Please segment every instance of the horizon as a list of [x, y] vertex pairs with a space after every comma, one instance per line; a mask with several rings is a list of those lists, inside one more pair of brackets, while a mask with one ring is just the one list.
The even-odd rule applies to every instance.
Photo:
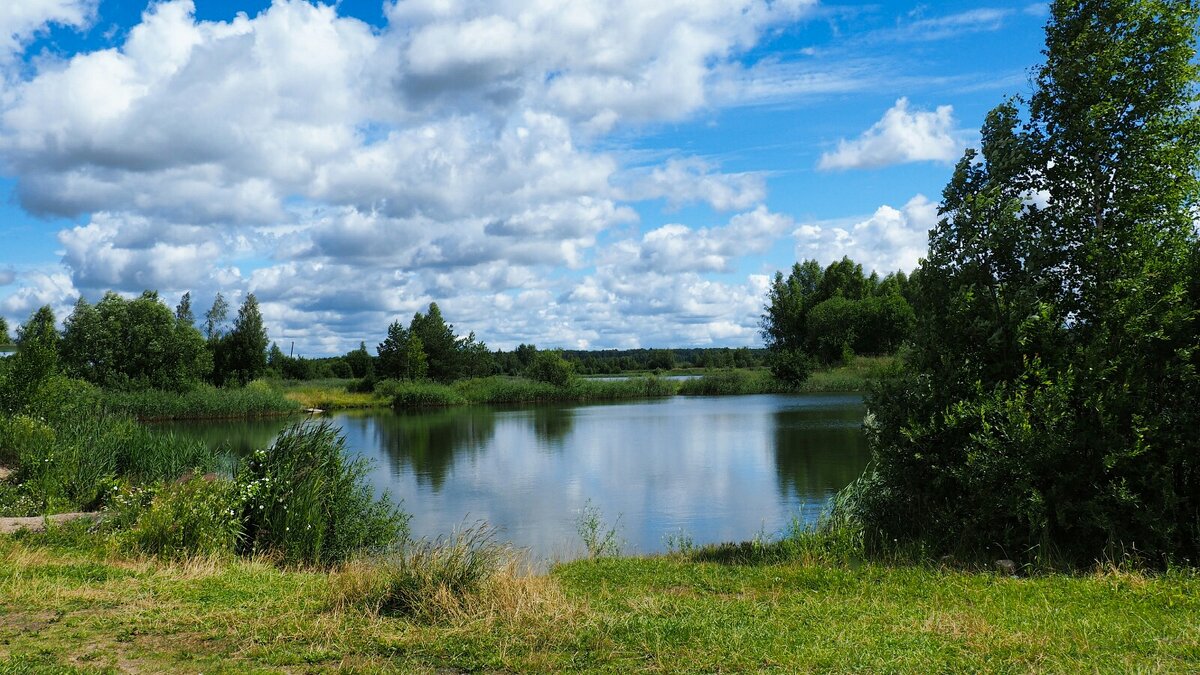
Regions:
[[234, 305], [255, 292], [271, 339], [311, 358], [344, 354], [436, 301], [454, 327], [506, 352], [523, 343], [572, 350], [761, 346], [758, 325], [770, 277], [809, 257], [825, 265], [846, 255], [879, 274], [912, 269], [923, 254], [941, 190], [990, 108], [1029, 89], [1028, 74], [1041, 60], [1045, 3], [901, 2], [830, 4], [809, 0], [659, 3], [574, 3], [554, 13], [519, 0], [498, 5], [458, 2], [176, 0], [149, 5], [102, 0], [33, 1], [25, 14], [1, 16], [0, 104], [4, 253], [0, 257], [0, 312], [14, 329], [37, 307], [49, 303], [61, 321], [79, 296], [94, 302], [108, 289], [130, 297], [154, 289], [169, 307], [190, 290], [199, 316], [219, 291]]

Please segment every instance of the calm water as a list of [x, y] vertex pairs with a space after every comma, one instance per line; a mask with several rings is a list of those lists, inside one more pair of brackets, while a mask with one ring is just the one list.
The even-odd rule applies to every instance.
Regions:
[[[684, 397], [610, 405], [524, 407], [509, 409], [477, 407], [421, 412], [347, 412], [330, 416], [345, 432], [348, 450], [375, 462], [371, 480], [379, 491], [388, 490], [411, 513], [414, 535], [431, 537], [481, 519], [501, 528], [503, 538], [529, 550], [538, 559], [564, 559], [578, 555], [582, 548], [576, 529], [578, 514], [589, 499], [611, 523], [619, 517], [618, 530], [629, 554], [666, 550], [665, 535], [685, 533], [697, 544], [748, 539], [761, 532], [775, 534], [796, 515], [812, 520], [835, 492], [860, 474], [868, 460], [861, 423], [865, 411], [860, 396], [763, 396], [732, 397]], [[226, 440], [243, 449], [267, 444], [286, 421], [192, 424], [175, 427], [216, 443]]]

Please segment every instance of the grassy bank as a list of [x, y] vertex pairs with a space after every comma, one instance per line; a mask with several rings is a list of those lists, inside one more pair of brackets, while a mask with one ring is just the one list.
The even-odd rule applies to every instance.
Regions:
[[263, 417], [296, 413], [302, 406], [265, 382], [253, 382], [242, 388], [218, 388], [203, 384], [184, 392], [153, 390], [131, 391], [104, 391], [103, 403], [106, 410], [118, 415], [126, 415], [144, 421], [242, 418]]
[[381, 612], [343, 601], [357, 574], [353, 564], [329, 572], [279, 568], [263, 560], [204, 558], [175, 563], [116, 555], [76, 525], [43, 535], [0, 536], [0, 670], [80, 669], [245, 671], [426, 670], [543, 672], [564, 670], [614, 672], [819, 671], [1118, 671], [1193, 672], [1200, 667], [1200, 579], [1193, 572], [1151, 576], [1113, 571], [1019, 579], [923, 566], [847, 564], [805, 558], [773, 564], [742, 565], [674, 557], [580, 561], [555, 568], [549, 576], [522, 576], [505, 567], [461, 601], [440, 600], [425, 614]]

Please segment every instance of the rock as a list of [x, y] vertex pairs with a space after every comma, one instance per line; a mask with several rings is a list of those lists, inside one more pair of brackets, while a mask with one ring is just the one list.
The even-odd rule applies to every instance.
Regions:
[[1006, 575], [1015, 577], [1017, 574], [1017, 568], [1013, 560], [1006, 559], [996, 560], [995, 563], [1000, 572]]

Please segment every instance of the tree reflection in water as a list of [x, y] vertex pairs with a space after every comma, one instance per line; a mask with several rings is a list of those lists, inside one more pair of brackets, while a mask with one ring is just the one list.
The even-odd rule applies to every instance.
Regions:
[[845, 406], [844, 401], [839, 401], [837, 406], [812, 406], [783, 409], [773, 412], [774, 434], [774, 455], [779, 488], [785, 498], [793, 496], [801, 502], [801, 508], [824, 505], [831, 495], [859, 477], [868, 460], [869, 453], [862, 425], [865, 406]]

